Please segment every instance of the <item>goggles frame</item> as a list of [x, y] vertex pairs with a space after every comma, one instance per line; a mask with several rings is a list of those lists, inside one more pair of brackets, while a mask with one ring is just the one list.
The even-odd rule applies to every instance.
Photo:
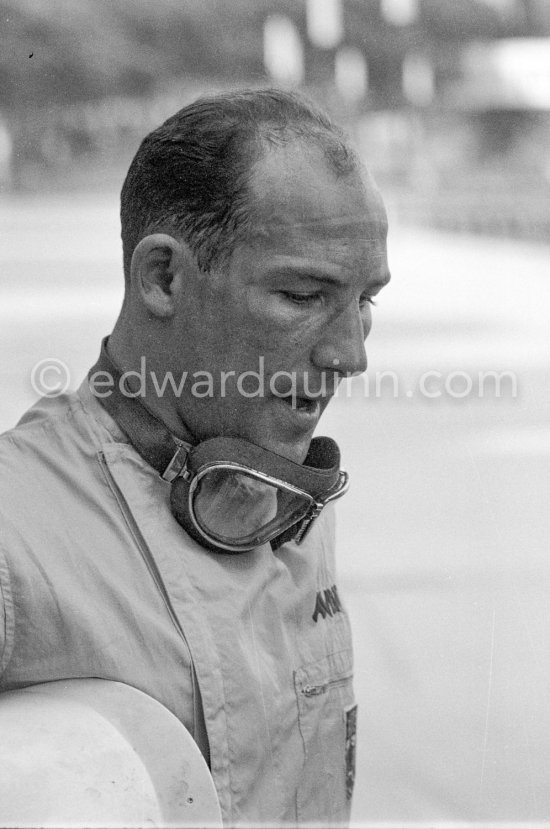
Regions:
[[[188, 469], [186, 457], [184, 464], [171, 480], [181, 476], [189, 485], [188, 498], [188, 512], [196, 531], [209, 543], [233, 553], [246, 552], [273, 540], [299, 523], [298, 528], [292, 538], [298, 545], [304, 540], [315, 520], [328, 503], [343, 496], [349, 488], [349, 474], [343, 470], [339, 470], [337, 483], [321, 498], [314, 498], [311, 494], [296, 486], [273, 476], [234, 461], [214, 461], [205, 463], [195, 472]], [[259, 540], [260, 532], [256, 534], [254, 543], [248, 540], [233, 544], [222, 541], [219, 536], [209, 535], [197, 518], [194, 506], [194, 495], [201, 480], [211, 471], [224, 469], [240, 473], [273, 487], [297, 496], [305, 501], [305, 513], [299, 517], [274, 527]], [[180, 447], [173, 458], [174, 462], [182, 446]]]

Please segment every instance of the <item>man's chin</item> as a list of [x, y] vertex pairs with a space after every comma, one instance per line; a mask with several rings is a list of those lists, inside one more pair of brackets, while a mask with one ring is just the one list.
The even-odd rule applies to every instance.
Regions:
[[285, 403], [276, 399], [269, 407], [257, 407], [252, 415], [249, 407], [247, 411], [240, 412], [240, 416], [233, 410], [230, 417], [219, 417], [213, 421], [205, 417], [201, 423], [198, 417], [194, 419], [196, 442], [200, 442], [213, 437], [223, 436], [240, 438], [299, 464], [303, 463], [308, 451], [318, 418], [309, 418], [305, 425], [300, 422], [301, 418]]
[[311, 441], [311, 436], [307, 436], [302, 439], [290, 442], [275, 439], [271, 436], [267, 436], [252, 441], [263, 448], [289, 460], [298, 464], [303, 464], [308, 452]]

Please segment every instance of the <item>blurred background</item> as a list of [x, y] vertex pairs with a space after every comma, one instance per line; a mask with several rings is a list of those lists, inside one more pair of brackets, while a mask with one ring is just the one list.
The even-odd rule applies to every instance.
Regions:
[[117, 198], [128, 164], [145, 134], [200, 93], [243, 86], [277, 85], [301, 89], [324, 106], [351, 133], [383, 192], [390, 216], [389, 252], [394, 279], [381, 295], [369, 344], [369, 373], [348, 384], [326, 413], [321, 430], [338, 438], [353, 483], [349, 495], [339, 504], [340, 592], [346, 597], [355, 631], [360, 734], [353, 819], [356, 826], [533, 826], [550, 824], [550, 558], [549, 554], [550, 368], [550, 2], [543, 0], [88, 0], [0, 0], [0, 430], [8, 429], [37, 397], [30, 378], [40, 360], [62, 360], [75, 388], [97, 356], [100, 338], [112, 328], [123, 293]]
[[346, 125], [366, 155], [382, 189], [403, 218], [416, 224], [534, 238], [549, 238], [550, 4], [547, 0], [228, 0], [57, 0], [1, 0], [2, 46], [0, 56], [0, 176], [4, 186], [20, 192], [83, 186], [98, 189], [119, 180], [143, 135], [188, 100], [207, 89], [272, 82], [304, 88]]

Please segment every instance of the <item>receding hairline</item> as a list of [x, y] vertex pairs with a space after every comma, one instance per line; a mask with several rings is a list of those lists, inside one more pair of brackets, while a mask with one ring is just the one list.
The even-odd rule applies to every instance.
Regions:
[[[133, 250], [140, 240], [151, 233], [163, 230], [186, 241], [194, 251], [200, 266], [207, 270], [215, 259], [223, 260], [237, 243], [245, 238], [253, 218], [254, 206], [250, 184], [256, 166], [270, 151], [299, 141], [305, 146], [317, 146], [322, 153], [328, 166], [337, 176], [360, 170], [361, 163], [350, 139], [320, 108], [303, 96], [278, 90], [261, 90], [247, 90], [201, 98], [176, 113], [145, 137], [130, 166], [121, 196], [122, 231], [126, 273]], [[219, 183], [220, 160], [230, 141], [233, 148], [227, 161], [227, 181], [238, 187], [237, 198], [225, 202], [225, 222], [219, 222], [219, 214], [183, 208], [189, 202], [185, 176], [176, 177], [164, 192], [169, 197], [162, 199], [162, 176], [150, 178], [156, 159], [173, 154], [174, 164], [178, 165], [178, 151], [190, 146], [198, 148], [197, 137], [205, 127], [216, 133], [216, 116], [219, 112], [220, 126], [214, 147], [214, 184]], [[149, 186], [155, 188], [160, 195], [157, 212], [142, 196]], [[220, 205], [220, 199], [227, 198], [229, 190], [212, 191], [212, 204]], [[201, 188], [208, 189], [209, 175], [203, 164]], [[127, 186], [129, 179], [132, 183], [128, 193]]]
[[[250, 166], [249, 172], [247, 201], [255, 227], [251, 227], [255, 236], [258, 229], [255, 219], [266, 222], [266, 213], [272, 207], [284, 207], [284, 195], [288, 193], [289, 201], [295, 191], [294, 184], [297, 176], [307, 167], [311, 169], [312, 178], [318, 179], [319, 174], [333, 180], [335, 184], [348, 183], [364, 196], [366, 210], [360, 217], [351, 211], [344, 223], [348, 224], [352, 223], [364, 224], [368, 215], [368, 223], [379, 228], [387, 225], [387, 217], [382, 196], [368, 169], [352, 145], [350, 147], [349, 163], [344, 167], [333, 164], [332, 159], [328, 157], [324, 147], [294, 135], [291, 139], [276, 145], [263, 141], [262, 150]], [[270, 204], [271, 198], [277, 190], [283, 197], [277, 204], [275, 200]], [[292, 222], [304, 226], [315, 223], [314, 219], [312, 222]], [[302, 153], [288, 154], [295, 148], [302, 149]], [[341, 217], [335, 220], [335, 225], [342, 224], [344, 221]], [[267, 172], [266, 178], [262, 181], [261, 176]], [[325, 223], [327, 219], [326, 213], [322, 219]], [[260, 229], [260, 236], [264, 235]]]

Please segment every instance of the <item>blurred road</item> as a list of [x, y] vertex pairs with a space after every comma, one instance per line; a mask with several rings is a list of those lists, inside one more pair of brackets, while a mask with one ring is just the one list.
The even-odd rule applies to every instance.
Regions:
[[[537, 824], [550, 821], [550, 558], [549, 553], [550, 413], [550, 247], [407, 230], [396, 228], [389, 239], [393, 281], [381, 295], [369, 344], [369, 373], [348, 385], [326, 413], [321, 429], [339, 440], [352, 481], [351, 493], [339, 504], [340, 590], [347, 599], [355, 631], [360, 729], [354, 820], [358, 826]], [[60, 197], [0, 201], [0, 430], [7, 429], [36, 398], [29, 383], [33, 365], [52, 356], [67, 363], [74, 388], [97, 356], [100, 338], [110, 330], [123, 297], [116, 196]], [[480, 372], [503, 372], [499, 396], [494, 381], [480, 380]]]

